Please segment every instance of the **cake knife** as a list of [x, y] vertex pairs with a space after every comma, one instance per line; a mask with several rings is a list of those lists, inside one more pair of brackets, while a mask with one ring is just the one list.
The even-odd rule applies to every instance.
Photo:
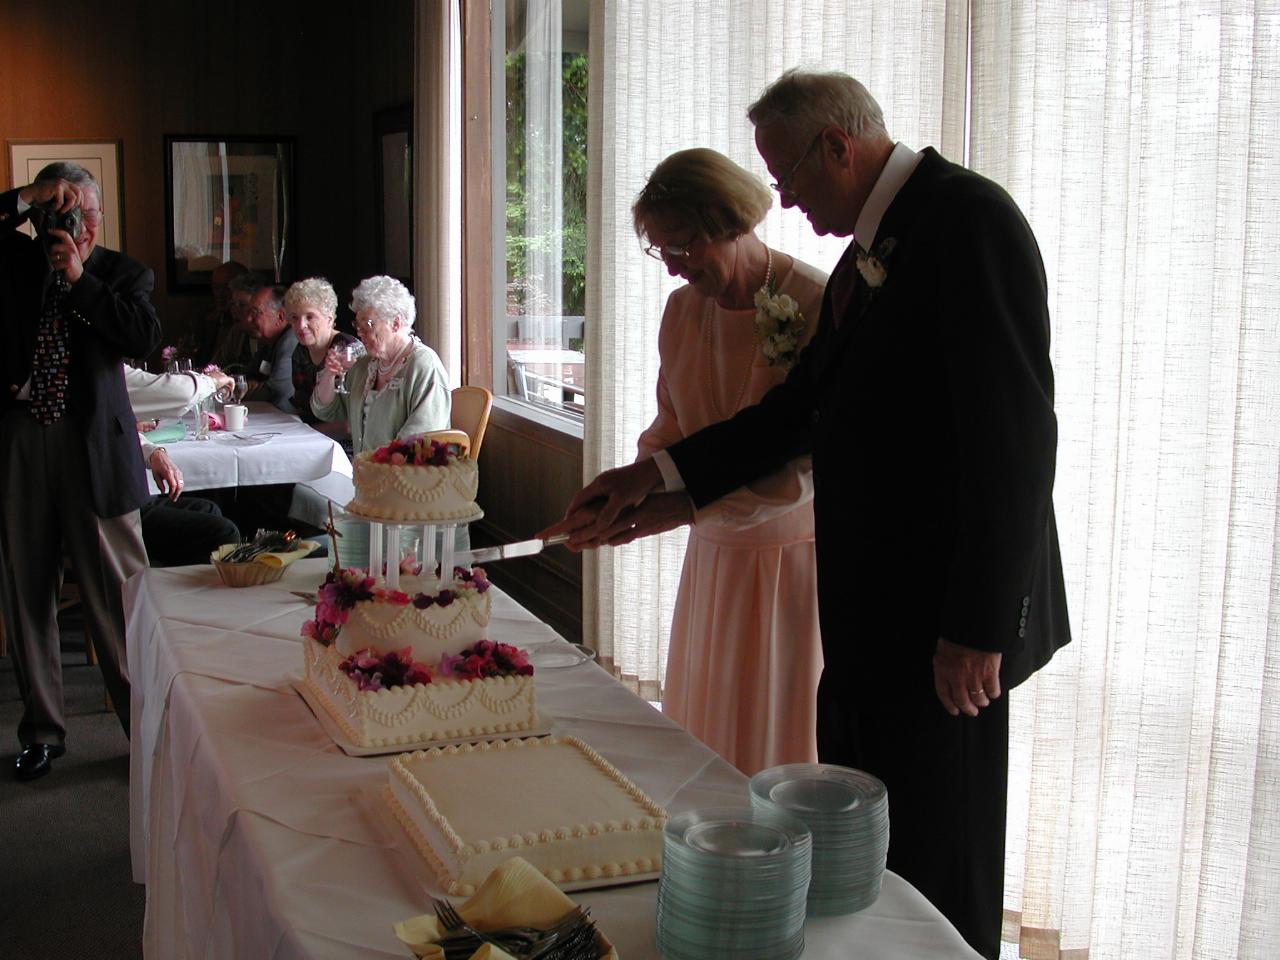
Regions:
[[533, 539], [457, 553], [454, 561], [456, 566], [468, 566], [500, 560], [537, 555], [547, 546], [565, 543], [569, 538], [569, 534], [561, 534], [545, 539]]

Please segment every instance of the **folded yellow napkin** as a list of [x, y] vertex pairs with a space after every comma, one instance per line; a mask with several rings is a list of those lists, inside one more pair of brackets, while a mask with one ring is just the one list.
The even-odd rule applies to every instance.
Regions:
[[[474, 895], [456, 909], [468, 924], [480, 931], [511, 926], [549, 927], [575, 907], [574, 903], [538, 870], [521, 857], [513, 857], [492, 871]], [[395, 924], [396, 935], [420, 958], [427, 960], [443, 960], [443, 951], [435, 942], [444, 934], [433, 912]], [[509, 960], [509, 954], [492, 945], [484, 945], [472, 955], [471, 960]], [[600, 936], [603, 948], [602, 960], [617, 960], [617, 951]]]
[[275, 568], [284, 567], [297, 560], [305, 557], [315, 550], [319, 545], [317, 542], [305, 540], [298, 541], [296, 550], [285, 552], [271, 552], [261, 554], [254, 558], [254, 562]]

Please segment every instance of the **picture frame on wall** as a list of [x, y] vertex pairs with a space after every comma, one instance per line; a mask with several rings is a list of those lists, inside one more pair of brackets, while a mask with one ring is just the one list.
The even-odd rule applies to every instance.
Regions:
[[[85, 168], [97, 179], [102, 191], [103, 217], [99, 243], [110, 249], [125, 253], [124, 202], [122, 145], [121, 139], [101, 139], [74, 138], [53, 140], [7, 139], [11, 188], [21, 187], [34, 182], [39, 171], [50, 163], [58, 161], [73, 162]], [[35, 235], [29, 223], [22, 227], [29, 235]]]
[[165, 212], [167, 280], [170, 293], [208, 292], [213, 270], [226, 261], [238, 261], [271, 283], [292, 281], [296, 265], [295, 138], [284, 136], [260, 137], [170, 134], [165, 136]]
[[414, 199], [413, 194], [413, 128], [411, 103], [379, 111], [374, 116], [374, 152], [376, 168], [375, 184], [376, 238], [379, 270], [400, 280], [413, 290], [413, 256], [412, 233]]

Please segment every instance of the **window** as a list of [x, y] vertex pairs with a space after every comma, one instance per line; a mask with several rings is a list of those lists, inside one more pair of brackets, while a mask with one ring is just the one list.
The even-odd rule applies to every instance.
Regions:
[[508, 0], [493, 5], [493, 47], [504, 55], [494, 58], [493, 106], [494, 238], [493, 339], [495, 392], [581, 421], [585, 407], [584, 334], [585, 319], [588, 0]]

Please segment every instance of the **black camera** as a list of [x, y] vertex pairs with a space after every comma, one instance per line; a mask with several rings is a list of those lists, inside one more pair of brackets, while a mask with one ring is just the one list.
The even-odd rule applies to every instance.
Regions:
[[83, 213], [79, 206], [63, 213], [51, 207], [36, 205], [30, 209], [29, 216], [37, 234], [47, 251], [60, 239], [50, 233], [51, 228], [65, 231], [73, 241], [79, 240], [83, 219]]

